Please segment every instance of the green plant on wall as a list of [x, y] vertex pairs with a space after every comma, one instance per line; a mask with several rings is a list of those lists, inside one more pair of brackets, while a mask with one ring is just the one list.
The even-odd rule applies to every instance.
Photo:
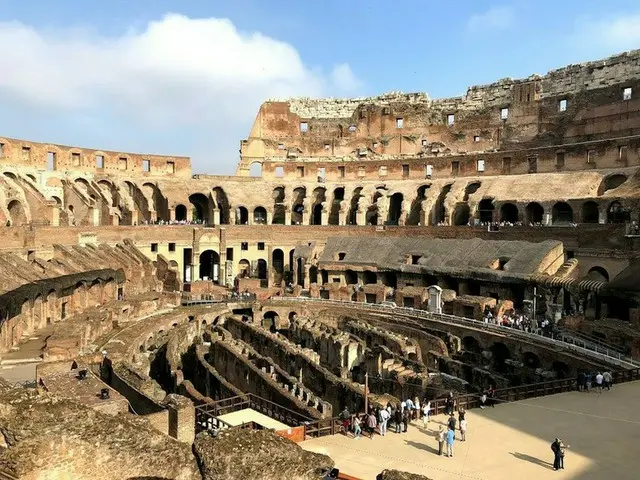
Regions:
[[416, 135], [411, 134], [409, 135], [403, 135], [402, 138], [407, 141], [411, 143], [416, 143], [419, 137]]
[[462, 132], [456, 132], [455, 134], [454, 132], [455, 139], [459, 141], [464, 140], [466, 136], [466, 134]]
[[389, 143], [392, 137], [390, 136], [385, 136], [387, 135], [380, 137], [379, 141], [383, 146], [387, 146]]

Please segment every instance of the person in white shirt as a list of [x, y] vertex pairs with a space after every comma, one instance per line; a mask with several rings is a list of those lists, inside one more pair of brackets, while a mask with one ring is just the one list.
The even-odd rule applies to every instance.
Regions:
[[606, 371], [605, 371], [603, 375], [603, 383], [604, 387], [610, 390], [613, 382], [612, 376], [610, 372]]
[[431, 406], [430, 405], [430, 401], [426, 401], [422, 408], [422, 417], [424, 429], [428, 427], [430, 411]]
[[381, 436], [385, 436], [387, 429], [387, 424], [389, 417], [390, 419], [390, 414], [386, 408], [384, 408], [379, 411], [379, 428], [380, 434]]
[[602, 392], [603, 381], [604, 379], [603, 375], [599, 372], [596, 375], [595, 379], [596, 389], [600, 392]]

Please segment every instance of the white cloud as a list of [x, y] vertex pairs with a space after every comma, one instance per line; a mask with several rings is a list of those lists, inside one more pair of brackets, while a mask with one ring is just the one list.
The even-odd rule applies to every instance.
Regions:
[[[0, 65], [4, 66], [0, 79], [0, 103], [35, 112], [52, 112], [57, 120], [84, 115], [101, 118], [101, 128], [110, 129], [107, 119], [120, 122], [114, 132], [139, 130], [142, 137], [152, 139], [174, 130], [190, 128], [189, 136], [200, 151], [219, 152], [226, 157], [221, 162], [224, 172], [214, 171], [201, 159], [194, 159], [195, 170], [211, 173], [229, 173], [238, 160], [237, 143], [247, 135], [260, 103], [270, 97], [317, 96], [350, 93], [361, 85], [348, 65], [343, 63], [327, 74], [306, 66], [293, 46], [258, 33], [242, 33], [227, 19], [192, 19], [178, 14], [168, 14], [160, 20], [150, 22], [144, 31], [131, 31], [117, 38], [100, 37], [85, 30], [39, 31], [25, 24], [14, 22], [0, 23]], [[83, 137], [87, 133], [80, 128], [75, 134], [73, 143], [88, 147], [107, 148], [101, 145], [87, 145]], [[169, 153], [193, 154], [189, 145], [171, 144]], [[141, 140], [134, 144], [145, 146], [147, 151], [158, 151], [149, 141]], [[118, 148], [116, 137], [108, 147]], [[166, 149], [167, 143], [165, 138], [161, 143]]]
[[484, 12], [472, 15], [467, 22], [468, 29], [472, 31], [492, 30], [505, 29], [512, 26], [515, 20], [515, 11], [513, 7], [509, 6], [495, 6]]
[[640, 47], [640, 13], [611, 16], [597, 19], [586, 17], [582, 17], [576, 21], [573, 38], [575, 44], [579, 47], [585, 47], [606, 50], [610, 53], [633, 49]]
[[337, 89], [347, 94], [355, 92], [362, 86], [362, 83], [355, 75], [348, 64], [342, 63], [334, 67], [331, 74], [331, 78], [334, 85]]

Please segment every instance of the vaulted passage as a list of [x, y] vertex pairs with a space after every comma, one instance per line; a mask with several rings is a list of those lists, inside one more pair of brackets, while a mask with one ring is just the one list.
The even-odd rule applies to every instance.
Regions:
[[565, 202], [558, 202], [553, 206], [552, 213], [552, 221], [553, 225], [567, 225], [573, 223], [573, 210], [569, 204]]
[[539, 203], [535, 202], [530, 202], [526, 207], [526, 223], [529, 225], [537, 225], [543, 223], [544, 212], [544, 208]]
[[219, 283], [220, 258], [218, 253], [212, 250], [206, 250], [200, 254], [199, 265], [199, 275], [200, 279], [213, 281], [215, 283]]

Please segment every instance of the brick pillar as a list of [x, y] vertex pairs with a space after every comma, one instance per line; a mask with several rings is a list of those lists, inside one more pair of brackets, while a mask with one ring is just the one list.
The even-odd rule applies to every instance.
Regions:
[[168, 433], [172, 438], [185, 443], [192, 444], [195, 436], [195, 408], [192, 402], [185, 397], [175, 394], [169, 394], [166, 403], [169, 415], [169, 424]]
[[216, 207], [213, 211], [213, 225], [220, 225], [220, 210], [217, 208]]

